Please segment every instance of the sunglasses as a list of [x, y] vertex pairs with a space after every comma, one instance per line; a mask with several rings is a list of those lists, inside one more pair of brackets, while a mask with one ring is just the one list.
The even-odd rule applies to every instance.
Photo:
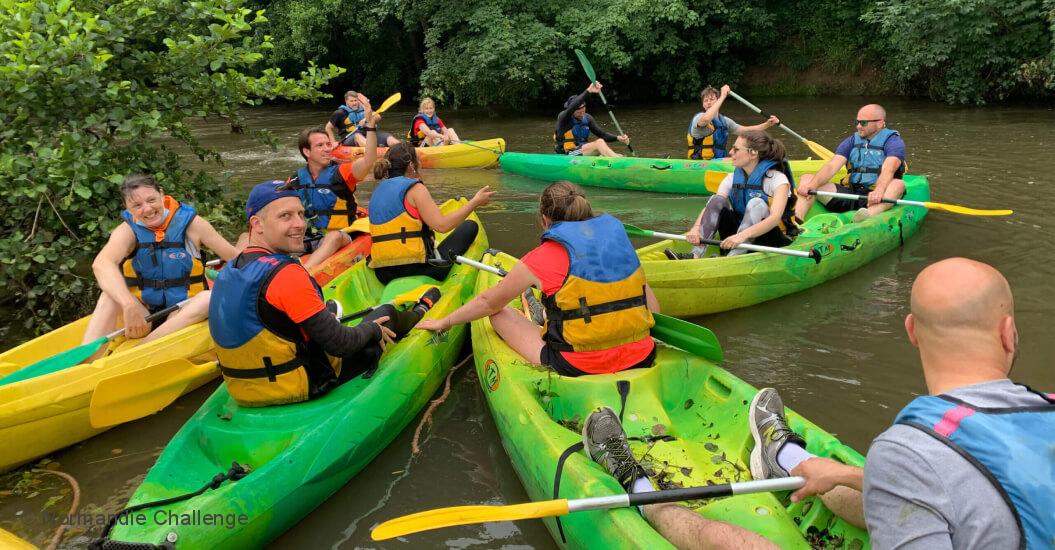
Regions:
[[744, 151], [749, 153], [753, 151], [752, 149], [748, 148], [741, 148], [735, 145], [734, 145], [730, 147], [729, 152], [732, 153], [740, 151]]
[[866, 126], [870, 123], [875, 122], [882, 120], [883, 119], [858, 119], [854, 121], [857, 126]]

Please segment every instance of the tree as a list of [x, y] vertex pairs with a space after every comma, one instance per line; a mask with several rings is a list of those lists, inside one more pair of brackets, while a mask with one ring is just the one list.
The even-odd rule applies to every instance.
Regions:
[[317, 99], [320, 87], [344, 70], [334, 66], [322, 70], [311, 64], [297, 79], [283, 78], [277, 69], [259, 69], [264, 50], [271, 47], [270, 37], [254, 38], [253, 29], [266, 22], [262, 12], [247, 9], [241, 0], [177, 0], [91, 1], [0, 1], [0, 180], [5, 185], [0, 201], [0, 284], [26, 312], [25, 323], [45, 325], [94, 301], [93, 280], [84, 269], [116, 223], [122, 204], [117, 185], [128, 172], [153, 173], [166, 190], [207, 213], [224, 199], [219, 185], [203, 173], [184, 169], [177, 152], [157, 140], [165, 137], [189, 148], [199, 159], [219, 162], [219, 156], [199, 146], [186, 119], [190, 117], [223, 117], [239, 130], [247, 126], [240, 109], [271, 98]]

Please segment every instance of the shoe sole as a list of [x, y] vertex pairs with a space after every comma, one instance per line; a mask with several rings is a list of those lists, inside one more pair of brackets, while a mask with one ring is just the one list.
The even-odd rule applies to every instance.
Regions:
[[749, 426], [755, 445], [750, 454], [750, 466], [751, 474], [753, 479], [767, 479], [764, 463], [762, 457], [762, 453], [764, 446], [761, 435], [758, 431], [758, 426], [755, 412], [762, 393], [758, 391], [750, 404], [749, 415]]

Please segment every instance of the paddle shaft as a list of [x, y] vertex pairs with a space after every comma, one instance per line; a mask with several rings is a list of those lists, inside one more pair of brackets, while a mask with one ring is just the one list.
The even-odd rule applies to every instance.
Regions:
[[[845, 193], [810, 190], [809, 194], [834, 198], [840, 198], [853, 200], [856, 199], [867, 199], [869, 195], [861, 195]], [[916, 201], [901, 199], [884, 198], [883, 197], [880, 202], [898, 205], [916, 206], [923, 207], [929, 207], [926, 203], [920, 201]]]
[[[148, 315], [143, 319], [147, 322], [151, 322], [159, 318], [163, 317], [172, 313], [188, 303], [191, 300], [188, 298], [178, 303]], [[101, 342], [109, 341], [121, 335], [125, 332], [127, 327], [123, 327], [104, 336]]]
[[[782, 254], [792, 256], [816, 259], [816, 255], [811, 251], [795, 250], [743, 243], [735, 247], [753, 251]], [[674, 234], [644, 230], [650, 232], [651, 236], [675, 240], [688, 241], [687, 236], [679, 234]], [[722, 241], [718, 240], [701, 238], [699, 243], [711, 245], [720, 245]]]
[[[589, 79], [591, 84], [597, 81], [595, 72], [592, 65], [581, 50], [576, 49], [575, 52], [585, 72]], [[607, 102], [603, 92], [598, 91], [598, 95], [605, 106], [612, 121], [620, 135], [626, 135]], [[626, 145], [631, 153], [636, 156], [634, 149], [628, 142]]]
[[568, 500], [568, 513], [590, 510], [605, 509], [702, 499], [763, 492], [794, 490], [801, 488], [805, 482], [804, 477], [791, 477], [759, 480], [727, 484], [664, 490]]
[[504, 277], [509, 273], [502, 269], [479, 262], [459, 255], [455, 259], [456, 262], [471, 266], [476, 268], [499, 276]]
[[[763, 112], [762, 110], [731, 90], [730, 89], [729, 95], [730, 95], [755, 112], [763, 116], [768, 118], [769, 115]], [[779, 127], [794, 137], [803, 142], [809, 141], [802, 136], [792, 130], [782, 123], [780, 123]]]

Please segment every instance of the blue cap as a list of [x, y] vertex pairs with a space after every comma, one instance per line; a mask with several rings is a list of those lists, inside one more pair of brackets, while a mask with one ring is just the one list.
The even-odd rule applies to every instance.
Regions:
[[251, 191], [246, 202], [246, 213], [247, 219], [256, 214], [262, 209], [273, 201], [281, 198], [290, 197], [300, 198], [297, 192], [291, 188], [287, 186], [285, 181], [279, 180], [272, 180], [260, 183], [254, 186]]

